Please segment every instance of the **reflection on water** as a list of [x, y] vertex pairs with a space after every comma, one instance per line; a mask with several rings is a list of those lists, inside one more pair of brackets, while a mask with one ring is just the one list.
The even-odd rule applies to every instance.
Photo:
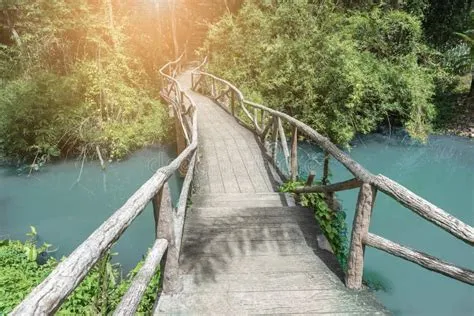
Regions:
[[[67, 255], [76, 247], [119, 207], [160, 167], [168, 164], [174, 156], [174, 149], [170, 147], [159, 147], [142, 150], [126, 160], [109, 165], [106, 172], [102, 172], [99, 162], [86, 162], [81, 173], [82, 160], [70, 161], [45, 166], [39, 172], [28, 175], [29, 169], [21, 171], [13, 168], [0, 168], [0, 236], [15, 239], [24, 239], [30, 225], [36, 226], [39, 235], [40, 243], [44, 241], [52, 244], [59, 250], [54, 254], [58, 257]], [[118, 241], [113, 250], [119, 254], [113, 260], [121, 263], [126, 272], [136, 265], [152, 244], [154, 235], [154, 220], [150, 204]], [[170, 185], [172, 195], [176, 200], [182, 180], [172, 176]]]
[[[389, 137], [381, 134], [375, 134], [357, 138], [350, 151], [351, 156], [374, 174], [382, 173], [401, 184], [470, 225], [474, 225], [474, 141], [465, 138], [445, 136], [432, 136], [426, 145], [414, 143], [402, 135]], [[372, 248], [366, 248], [364, 276], [372, 283], [385, 290], [377, 291], [377, 297], [396, 315], [474, 315], [474, 287], [462, 283], [424, 269], [416, 265]], [[371, 222], [370, 231], [393, 241], [422, 251], [458, 265], [474, 269], [474, 251], [471, 247], [406, 209], [379, 191]], [[322, 172], [322, 153], [310, 144], [300, 144], [302, 169], [304, 175], [309, 170], [315, 171], [320, 179]], [[351, 227], [357, 198], [357, 190], [340, 192], [338, 196], [347, 214], [347, 222]], [[349, 179], [353, 176], [335, 160], [331, 160], [332, 183]], [[315, 168], [317, 163], [311, 162], [311, 169], [304, 165], [308, 161], [318, 161], [320, 168]]]

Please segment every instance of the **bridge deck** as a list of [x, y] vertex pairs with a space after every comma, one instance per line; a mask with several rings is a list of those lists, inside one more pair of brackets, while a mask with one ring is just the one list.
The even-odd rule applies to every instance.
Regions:
[[[225, 315], [295, 313], [305, 314], [336, 313], [360, 315], [385, 313], [384, 308], [367, 292], [354, 293], [346, 289], [340, 279], [341, 273], [334, 256], [325, 250], [319, 248], [317, 240], [323, 236], [315, 221], [311, 210], [288, 205], [285, 195], [276, 193], [273, 179], [266, 165], [263, 154], [252, 133], [237, 123], [234, 119], [211, 100], [189, 90], [189, 94], [195, 101], [198, 107], [199, 141], [199, 163], [195, 180], [196, 192], [192, 199], [192, 208], [188, 210], [185, 226], [180, 264], [183, 281], [183, 290], [178, 295], [161, 295], [154, 314], [180, 314]], [[183, 89], [190, 89], [190, 73], [184, 73], [180, 79]]]

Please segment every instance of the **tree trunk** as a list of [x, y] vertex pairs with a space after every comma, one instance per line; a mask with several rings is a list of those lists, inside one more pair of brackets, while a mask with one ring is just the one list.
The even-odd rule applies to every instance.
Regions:
[[168, 0], [168, 5], [170, 10], [171, 22], [171, 29], [173, 41], [174, 54], [175, 59], [179, 57], [179, 46], [177, 37], [177, 33], [176, 8], [176, 0]]

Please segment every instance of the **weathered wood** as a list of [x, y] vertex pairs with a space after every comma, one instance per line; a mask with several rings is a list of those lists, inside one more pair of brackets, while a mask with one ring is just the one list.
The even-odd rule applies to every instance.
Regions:
[[123, 297], [113, 314], [114, 316], [134, 315], [147, 288], [150, 281], [155, 273], [166, 250], [169, 242], [165, 239], [157, 239], [148, 254], [142, 266], [134, 278], [129, 288]]
[[284, 156], [285, 164], [287, 168], [287, 170], [291, 170], [290, 169], [289, 161], [290, 155], [287, 142], [286, 137], [281, 120], [280, 118], [277, 118], [278, 131], [281, 145], [282, 145], [282, 148]]
[[168, 240], [168, 249], [162, 265], [162, 289], [163, 293], [170, 293], [177, 292], [180, 288], [179, 261], [179, 250], [176, 242], [177, 240], [175, 232], [175, 223], [177, 219], [176, 213], [173, 209], [172, 205], [170, 192], [168, 183], [166, 182], [162, 189], [158, 220], [157, 238], [160, 239], [162, 238]]
[[215, 78], [212, 78], [211, 81], [212, 82], [211, 85], [211, 95], [214, 99], [215, 98], [216, 90], [215, 82]]
[[463, 241], [472, 246], [474, 245], [474, 228], [468, 225], [426, 200], [418, 196], [406, 188], [394, 181], [382, 175], [378, 175], [373, 181], [373, 184], [381, 191], [392, 197], [401, 204], [425, 219], [433, 223]]
[[190, 161], [187, 172], [186, 176], [183, 183], [178, 203], [176, 209], [177, 209], [176, 214], [175, 228], [176, 246], [178, 250], [178, 259], [180, 254], [182, 240], [184, 223], [186, 214], [186, 210], [190, 188], [193, 177], [194, 170], [196, 161], [196, 153], [194, 153]]
[[307, 125], [294, 118], [289, 115], [250, 101], [244, 100], [245, 104], [262, 109], [274, 116], [277, 116], [294, 126], [298, 127], [299, 131], [306, 135], [320, 147], [326, 150], [337, 160], [342, 164], [355, 176], [364, 182], [369, 182], [373, 179], [373, 175], [362, 166], [341, 150], [327, 138], [323, 136]]
[[456, 265], [446, 262], [424, 253], [401, 245], [371, 233], [368, 233], [364, 240], [365, 244], [404, 259], [412, 262], [425, 268], [430, 270], [472, 285], [474, 285], [474, 271], [466, 268], [456, 266]]
[[315, 173], [314, 172], [310, 172], [306, 181], [305, 186], [305, 187], [309, 187], [311, 186], [313, 182], [315, 177]]
[[329, 172], [329, 162], [330, 156], [328, 151], [326, 150], [324, 150], [324, 155], [323, 172], [322, 183], [323, 185], [327, 185], [328, 184]]
[[232, 116], [236, 117], [235, 116], [235, 94], [233, 90], [229, 90], [231, 91], [230, 93], [231, 99], [230, 103], [231, 101], [231, 110]]
[[272, 141], [272, 145], [271, 152], [273, 161], [277, 166], [277, 162], [278, 144], [278, 122], [276, 117], [275, 116], [273, 122]]
[[291, 161], [290, 177], [292, 181], [296, 181], [298, 177], [298, 129], [295, 125], [293, 128], [292, 135], [291, 148], [291, 152], [290, 163]]
[[263, 144], [267, 135], [270, 130], [270, 129], [273, 125], [273, 119], [271, 119], [268, 123], [266, 127], [264, 128], [262, 132], [259, 136], [260, 136], [260, 140]]
[[13, 311], [11, 315], [41, 315], [54, 313], [65, 299], [79, 284], [93, 266], [121, 235], [137, 216], [140, 215], [144, 208], [169, 177], [177, 170], [181, 162], [195, 150], [196, 145], [191, 145], [168, 166], [161, 168], [130, 197], [125, 204], [116, 211], [62, 262], [53, 270], [49, 276], [34, 289], [30, 293]]
[[316, 192], [323, 193], [336, 192], [341, 191], [348, 190], [360, 187], [362, 183], [359, 179], [354, 178], [349, 180], [328, 185], [319, 185], [311, 186], [297, 187], [293, 192], [298, 194], [307, 193], [318, 193]]
[[361, 187], [358, 198], [353, 224], [351, 240], [348, 261], [348, 268], [345, 279], [346, 286], [351, 289], [360, 289], [362, 286], [362, 280], [364, 260], [364, 238], [367, 236], [369, 228], [371, 215], [375, 200], [376, 194], [376, 189], [368, 183], [364, 183]]
[[179, 155], [186, 147], [186, 145], [190, 143], [190, 140], [185, 126], [180, 113], [177, 111], [175, 111], [175, 130], [177, 150], [177, 154]]
[[[24, 300], [12, 311], [12, 315], [41, 315], [54, 313], [65, 299], [80, 283], [94, 265], [122, 234], [142, 211], [163, 185], [179, 167], [184, 160], [189, 158], [195, 151], [197, 147], [197, 113], [193, 112], [193, 136], [190, 144], [181, 154], [168, 165], [159, 169], [117, 210], [62, 262], [36, 287], [32, 290]], [[160, 73], [163, 77], [175, 83], [179, 90], [182, 90], [176, 80], [165, 73], [169, 65], [178, 63], [180, 59], [167, 64], [160, 69]]]
[[381, 175], [375, 176], [341, 150], [328, 139], [317, 132], [307, 125], [284, 113], [269, 108], [253, 102], [245, 100], [246, 104], [262, 109], [273, 115], [281, 118], [295, 126], [306, 135], [320, 147], [326, 151], [344, 166], [357, 178], [363, 182], [370, 183], [378, 189], [391, 196], [407, 208], [411, 209], [421, 216], [437, 225], [470, 245], [474, 245], [474, 228], [462, 222], [443, 210], [413, 193], [399, 184]]

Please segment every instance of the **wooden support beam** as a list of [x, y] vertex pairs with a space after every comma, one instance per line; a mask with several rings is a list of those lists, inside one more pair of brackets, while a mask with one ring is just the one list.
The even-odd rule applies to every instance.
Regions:
[[362, 281], [364, 261], [364, 240], [368, 233], [371, 215], [375, 200], [376, 194], [376, 189], [368, 183], [364, 183], [361, 187], [358, 198], [355, 215], [353, 223], [351, 240], [348, 261], [348, 268], [345, 279], [346, 286], [351, 289], [362, 289]]
[[371, 233], [368, 233], [364, 240], [365, 244], [406, 260], [410, 261], [422, 267], [455, 279], [474, 286], [474, 271], [466, 268], [456, 266], [456, 265], [446, 262], [424, 253], [398, 244]]
[[280, 118], [277, 118], [278, 129], [280, 140], [281, 143], [284, 156], [285, 164], [287, 168], [288, 171], [290, 171], [290, 165], [289, 163], [290, 155], [287, 142], [286, 137], [281, 120]]
[[272, 141], [272, 149], [271, 147], [272, 158], [276, 166], [277, 166], [277, 162], [278, 146], [278, 124], [277, 117], [274, 117], [273, 122]]
[[412, 192], [403, 186], [392, 180], [382, 175], [377, 175], [373, 181], [374, 185], [381, 191], [395, 199], [398, 202], [418, 215], [443, 229], [459, 239], [472, 246], [474, 246], [474, 228], [471, 226], [464, 223], [460, 220]]
[[168, 246], [168, 241], [165, 239], [157, 239], [148, 254], [142, 266], [134, 278], [129, 288], [122, 298], [122, 299], [113, 314], [115, 316], [134, 316], [141, 300], [152, 278], [155, 274], [162, 258]]
[[230, 89], [230, 95], [231, 109], [231, 113], [234, 118], [235, 116], [235, 94], [232, 89], [231, 91]]
[[295, 125], [292, 132], [291, 150], [290, 163], [291, 161], [290, 177], [292, 181], [296, 181], [298, 178], [298, 129]]
[[307, 193], [323, 193], [336, 192], [341, 191], [348, 190], [360, 187], [362, 183], [359, 179], [354, 178], [349, 180], [328, 185], [319, 185], [311, 186], [297, 187], [293, 192], [298, 194]]
[[176, 213], [172, 206], [171, 197], [168, 182], [166, 182], [153, 204], [155, 217], [155, 223], [157, 228], [156, 233], [156, 239], [166, 239], [169, 243], [165, 258], [162, 261], [162, 266], [160, 270], [162, 274], [161, 280], [163, 293], [174, 293], [180, 290], [181, 286], [182, 286], [179, 273], [179, 250], [176, 243], [177, 238], [175, 232]]
[[310, 172], [306, 181], [305, 186], [305, 187], [309, 187], [311, 186], [313, 182], [315, 177], [315, 173], [314, 172]]
[[267, 125], [259, 136], [260, 136], [260, 140], [263, 144], [267, 135], [274, 123], [272, 122], [274, 122], [273, 117], [268, 123]]

